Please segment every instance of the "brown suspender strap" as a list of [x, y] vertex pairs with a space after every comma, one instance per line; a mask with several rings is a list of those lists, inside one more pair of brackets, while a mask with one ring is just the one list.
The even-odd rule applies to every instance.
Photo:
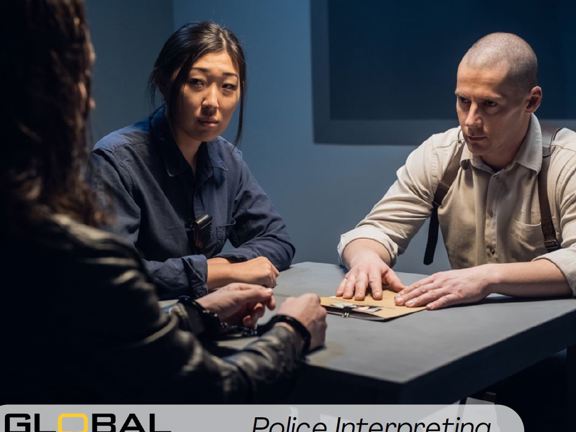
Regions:
[[[552, 150], [552, 144], [559, 129], [548, 125], [542, 125], [542, 143], [548, 143], [548, 145], [543, 145], [543, 153], [542, 166], [538, 176], [539, 202], [541, 218], [541, 227], [544, 238], [544, 244], [548, 252], [552, 252], [560, 248], [560, 244], [556, 237], [556, 233], [553, 225], [547, 191], [547, 176]], [[429, 226], [428, 236], [424, 259], [424, 265], [432, 264], [437, 243], [439, 226], [438, 213], [438, 209], [457, 175], [464, 143], [462, 143], [459, 149], [450, 162], [435, 192]]]
[[443, 175], [437, 187], [432, 204], [433, 205], [430, 219], [427, 243], [424, 258], [424, 265], [430, 265], [433, 261], [438, 238], [439, 221], [438, 220], [438, 209], [456, 177], [460, 166], [460, 161], [464, 145], [464, 141], [459, 142], [459, 148], [450, 161], [448, 166]]
[[538, 175], [539, 202], [541, 219], [541, 227], [544, 238], [544, 244], [548, 252], [554, 251], [560, 249], [560, 244], [556, 237], [556, 234], [552, 219], [548, 197], [547, 188], [547, 177], [552, 151], [552, 144], [557, 133], [561, 129], [546, 125], [548, 126], [542, 126], [542, 142], [549, 145], [543, 145], [543, 157], [541, 169]]

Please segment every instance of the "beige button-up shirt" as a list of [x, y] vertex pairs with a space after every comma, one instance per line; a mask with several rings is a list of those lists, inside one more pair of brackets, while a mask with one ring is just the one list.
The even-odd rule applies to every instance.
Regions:
[[342, 235], [338, 248], [340, 255], [346, 245], [354, 239], [366, 238], [378, 241], [387, 249], [393, 261], [406, 249], [410, 240], [431, 213], [433, 197], [440, 179], [459, 146], [464, 145], [458, 173], [439, 210], [439, 221], [451, 266], [455, 268], [465, 268], [488, 263], [526, 262], [537, 259], [548, 259], [562, 271], [572, 290], [576, 295], [576, 132], [563, 128], [554, 139], [548, 177], [548, 193], [553, 221], [561, 249], [547, 254], [541, 229], [538, 193], [538, 176], [542, 163], [542, 137], [538, 119], [533, 114], [528, 133], [513, 162], [502, 170], [495, 171], [471, 153], [460, 138], [460, 127], [432, 136], [410, 154], [404, 166], [397, 171], [397, 179], [384, 196], [354, 229]]

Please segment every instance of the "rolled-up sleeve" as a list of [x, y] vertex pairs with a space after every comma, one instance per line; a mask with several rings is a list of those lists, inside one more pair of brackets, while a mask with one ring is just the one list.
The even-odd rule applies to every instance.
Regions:
[[[552, 209], [553, 216], [557, 214], [554, 222], [561, 245], [561, 249], [536, 257], [535, 260], [542, 259], [547, 259], [558, 267], [563, 274], [574, 296], [576, 296], [576, 153], [568, 149], [560, 148], [553, 153], [548, 180], [548, 191], [551, 198], [550, 203], [555, 202], [556, 206]], [[560, 145], [563, 138], [568, 138], [565, 133], [563, 137], [559, 134]]]
[[380, 243], [385, 247], [394, 263], [398, 255], [403, 253], [414, 235], [429, 216], [431, 211], [434, 191], [439, 181], [439, 173], [446, 161], [441, 164], [438, 151], [434, 144], [436, 136], [432, 136], [409, 155], [405, 164], [397, 172], [397, 179], [384, 196], [372, 209], [368, 215], [353, 229], [342, 235], [338, 246], [338, 252], [341, 258], [344, 249], [349, 243], [357, 239], [364, 238], [374, 240]]
[[207, 294], [207, 288], [206, 284], [207, 276], [207, 258], [203, 255], [188, 255], [183, 257], [171, 258], [164, 261], [156, 261], [143, 259], [146, 268], [153, 278], [156, 284], [159, 288], [159, 298], [166, 299], [174, 298], [181, 295], [190, 295], [195, 298], [203, 296]]

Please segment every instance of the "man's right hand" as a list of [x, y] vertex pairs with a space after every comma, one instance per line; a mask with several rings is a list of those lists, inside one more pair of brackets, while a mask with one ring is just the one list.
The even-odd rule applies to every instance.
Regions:
[[296, 319], [307, 328], [311, 335], [310, 350], [324, 345], [327, 325], [326, 320], [327, 311], [320, 305], [320, 300], [317, 294], [304, 294], [298, 297], [289, 297], [283, 302], [278, 311], [278, 314], [288, 315]]
[[337, 289], [336, 295], [348, 299], [363, 300], [369, 291], [374, 299], [381, 299], [383, 288], [392, 290], [398, 292], [406, 288], [392, 269], [383, 260], [375, 251], [368, 249], [356, 251], [349, 261], [349, 270]]
[[208, 259], [208, 288], [213, 289], [234, 282], [241, 282], [260, 285], [265, 287], [272, 288], [276, 286], [276, 282], [279, 272], [267, 257], [258, 257], [243, 262], [231, 263], [222, 258], [216, 258]]

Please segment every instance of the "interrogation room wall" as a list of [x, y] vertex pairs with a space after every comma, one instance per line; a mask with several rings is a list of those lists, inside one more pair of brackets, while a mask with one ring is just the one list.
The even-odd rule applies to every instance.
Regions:
[[92, 94], [97, 106], [91, 115], [92, 133], [94, 142], [111, 131], [146, 117], [151, 106], [147, 93], [147, 81], [155, 59], [164, 42], [173, 31], [172, 1], [160, 0], [86, 0], [86, 9], [94, 47], [96, 52], [96, 60], [93, 73]]
[[[174, 0], [174, 24], [176, 28], [188, 21], [214, 20], [232, 29], [244, 44], [248, 65], [247, 111], [244, 136], [240, 146], [253, 171], [285, 219], [297, 249], [295, 261], [338, 262], [336, 247], [340, 233], [349, 229], [366, 214], [394, 180], [396, 171], [417, 143], [411, 146], [316, 144], [313, 137], [312, 62], [309, 1], [246, 0], [241, 2], [230, 0], [216, 0], [204, 3]], [[425, 240], [425, 230], [421, 230], [406, 253], [399, 259], [398, 270], [425, 273], [448, 267], [445, 251], [439, 246], [435, 263], [426, 267], [422, 263]]]
[[[243, 42], [248, 60], [248, 84], [245, 130], [240, 147], [256, 176], [284, 217], [297, 248], [296, 261], [338, 262], [335, 249], [340, 233], [352, 227], [382, 195], [394, 179], [395, 173], [410, 152], [431, 132], [416, 129], [414, 142], [395, 145], [384, 137], [377, 145], [362, 145], [365, 131], [359, 126], [345, 141], [317, 143], [314, 139], [313, 60], [310, 0], [288, 2], [277, 0], [214, 0], [207, 2], [184, 0], [128, 0], [120, 2], [109, 0], [87, 0], [88, 13], [97, 55], [93, 89], [97, 107], [92, 119], [93, 140], [97, 140], [110, 131], [146, 116], [151, 107], [146, 91], [147, 79], [156, 55], [169, 34], [186, 21], [214, 20], [231, 28]], [[448, 267], [445, 251], [439, 246], [435, 264], [429, 267], [422, 264], [426, 227], [424, 227], [398, 262], [397, 268], [402, 271], [428, 273]], [[567, 25], [554, 27], [564, 29], [557, 46], [553, 47], [554, 56], [564, 56], [567, 72], [575, 68], [575, 56], [569, 56], [576, 38]], [[574, 94], [576, 83], [568, 80], [561, 83], [566, 94]], [[370, 96], [369, 90], [351, 87], [342, 89], [347, 92], [364, 91]], [[545, 47], [537, 53], [544, 58], [552, 52]], [[544, 19], [540, 24], [542, 31], [552, 24]], [[455, 70], [445, 70], [451, 79], [455, 79]], [[574, 105], [576, 98], [566, 97], [567, 103]], [[555, 14], [567, 20], [570, 14]], [[396, 86], [407, 86], [409, 82], [400, 82]], [[234, 136], [232, 126], [226, 136]], [[358, 142], [353, 141], [357, 132]]]
[[[193, 0], [125, 0], [121, 2], [110, 0], [87, 0], [87, 10], [97, 56], [93, 87], [96, 109], [92, 117], [92, 132], [94, 142], [110, 131], [145, 117], [152, 108], [146, 90], [148, 77], [155, 58], [166, 38], [179, 26], [190, 21], [213, 20], [231, 28], [243, 42], [248, 62], [247, 107], [244, 134], [240, 147], [252, 170], [285, 219], [297, 248], [295, 261], [338, 262], [335, 249], [340, 233], [349, 229], [366, 214], [394, 180], [395, 173], [412, 149], [431, 132], [417, 128], [411, 134], [418, 138], [403, 145], [394, 145], [383, 136], [380, 145], [363, 145], [366, 131], [361, 127], [354, 128], [345, 141], [316, 143], [314, 137], [313, 60], [310, 0], [283, 1], [279, 0], [212, 0], [208, 2]], [[572, 15], [561, 11], [572, 7], [568, 1], [548, 6], [539, 25], [540, 32], [548, 33], [547, 26], [558, 32], [558, 45], [540, 46], [537, 52], [545, 62], [552, 57], [569, 72], [576, 72], [576, 56], [569, 55], [576, 44], [576, 34], [570, 26], [550, 20], [569, 20]], [[449, 267], [445, 252], [439, 244], [435, 262], [431, 267], [422, 264], [426, 230], [425, 225], [397, 264], [397, 270], [428, 273]], [[567, 79], [546, 82], [544, 104], [550, 87], [562, 85], [562, 94], [576, 94], [576, 81]], [[345, 85], [342, 92], [364, 92], [370, 98], [370, 89]], [[566, 109], [576, 108], [576, 98], [564, 97]], [[362, 5], [369, 7], [382, 4], [366, 0]], [[455, 70], [445, 70], [451, 79], [455, 79]], [[409, 86], [410, 82], [397, 82], [396, 87]], [[529, 0], [530, 5], [537, 8], [539, 0]], [[231, 138], [234, 134], [233, 124], [226, 135]], [[382, 55], [383, 63], [390, 60]]]

